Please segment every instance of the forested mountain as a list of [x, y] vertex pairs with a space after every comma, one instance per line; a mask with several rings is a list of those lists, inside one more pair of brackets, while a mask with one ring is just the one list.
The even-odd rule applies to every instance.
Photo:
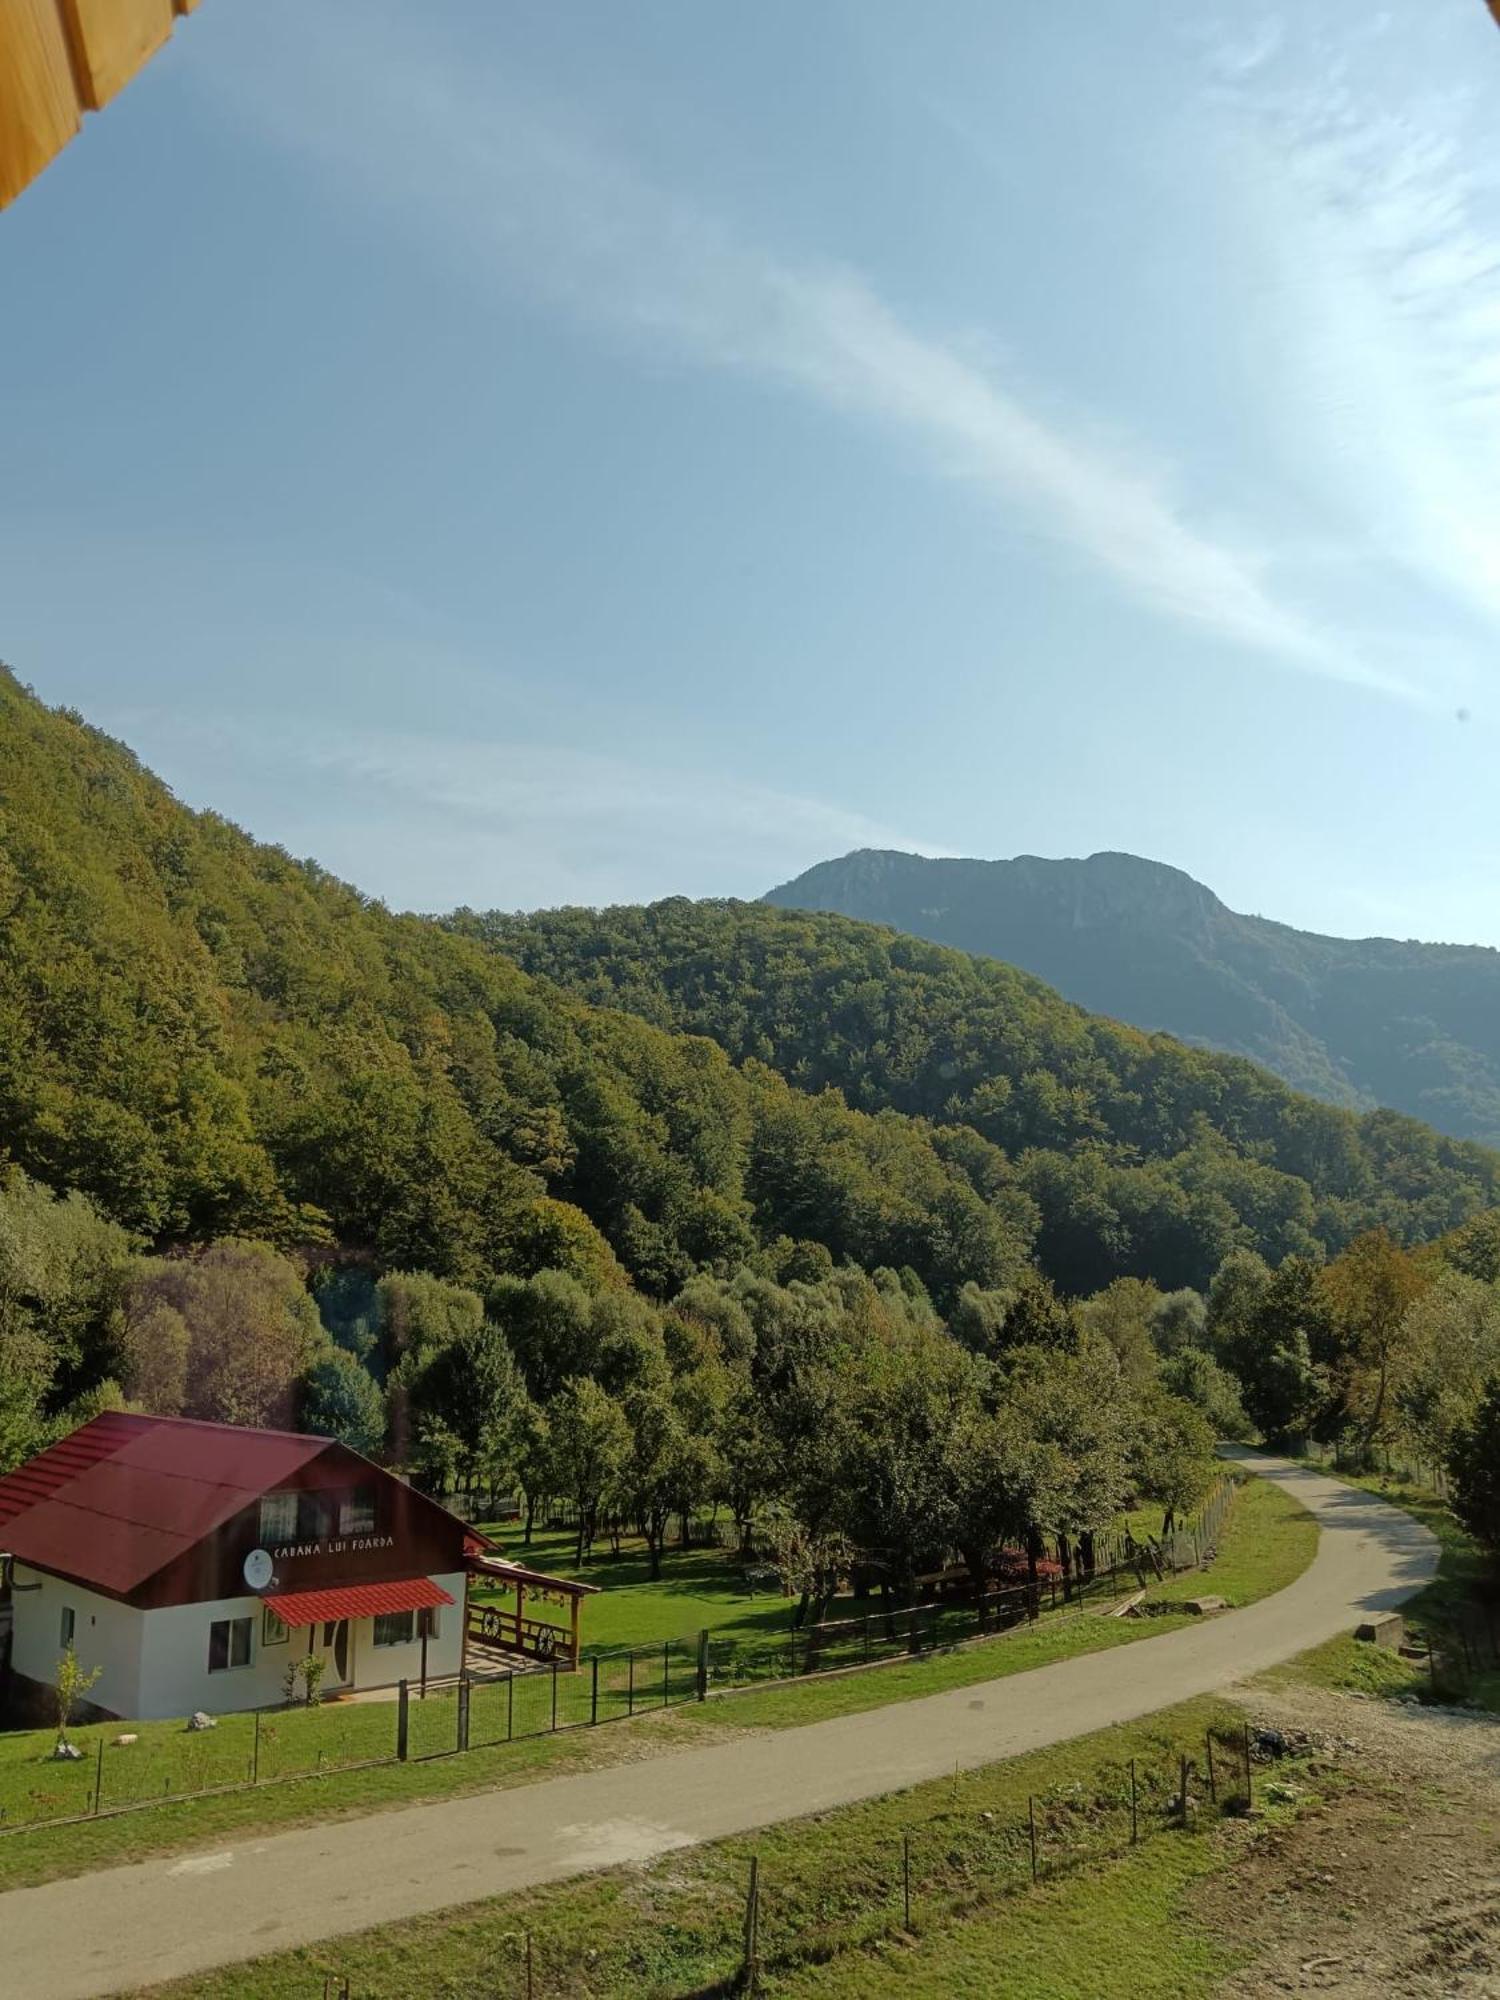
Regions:
[[649, 1022], [711, 1037], [739, 1063], [766, 1063], [806, 1092], [834, 1087], [863, 1111], [927, 1118], [982, 1180], [981, 1159], [1005, 1158], [1007, 1182], [1036, 1206], [1038, 1262], [1070, 1294], [1085, 1294], [1123, 1274], [1150, 1277], [1163, 1286], [1202, 1285], [1230, 1249], [1250, 1246], [1275, 1262], [1292, 1252], [1322, 1257], [1374, 1225], [1407, 1242], [1432, 1237], [1495, 1201], [1500, 1156], [1385, 1110], [1360, 1115], [1298, 1094], [1256, 1065], [1087, 1014], [1017, 969], [838, 916], [750, 904], [672, 900], [645, 908], [455, 916], [454, 927], [502, 946], [523, 966], [593, 1001], [627, 1008]]
[[810, 1604], [870, 1562], [902, 1592], [958, 1550], [982, 1575], [1000, 1545], [1068, 1552], [1136, 1495], [1186, 1508], [1212, 1478], [1214, 1434], [1413, 1436], [1432, 1452], [1489, 1463], [1474, 1413], [1500, 1347], [1500, 1157], [1387, 1111], [1362, 1116], [1300, 1096], [1254, 1065], [1090, 1016], [1023, 972], [839, 917], [728, 903], [433, 920], [396, 916], [322, 872], [178, 802], [123, 748], [0, 676], [0, 1471], [101, 1408], [131, 1406], [242, 1423], [297, 1423], [379, 1454], [438, 1491], [481, 1479], [573, 1501], [583, 1550], [604, 1521], [637, 1523], [658, 1560], [668, 1515], [720, 1503]]
[[662, 1297], [701, 1267], [730, 1268], [762, 1242], [799, 1236], [865, 1266], [911, 1266], [940, 1298], [970, 1279], [1003, 1283], [1027, 1260], [1032, 1215], [999, 1151], [909, 1118], [872, 1116], [795, 1090], [762, 1065], [735, 1068], [719, 1048], [543, 988], [482, 942], [372, 903], [316, 866], [255, 842], [216, 815], [188, 811], [124, 749], [67, 712], [47, 710], [0, 669], [0, 1155], [48, 1187], [83, 1191], [109, 1219], [156, 1245], [238, 1235], [287, 1246], [322, 1245], [469, 1283], [546, 1268], [628, 1277]]
[[1086, 1008], [1252, 1058], [1301, 1090], [1358, 1110], [1390, 1105], [1458, 1137], [1500, 1145], [1500, 953], [1488, 948], [1323, 936], [1229, 910], [1211, 891], [1181, 871], [1126, 854], [1101, 852], [1084, 859], [929, 859], [905, 853], [865, 850], [814, 867], [764, 898], [779, 907], [838, 912], [1023, 967]]

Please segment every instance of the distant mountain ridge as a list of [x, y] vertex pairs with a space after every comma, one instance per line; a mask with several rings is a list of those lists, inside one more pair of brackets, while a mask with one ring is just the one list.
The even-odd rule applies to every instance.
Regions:
[[1125, 853], [1100, 852], [1083, 859], [931, 859], [896, 851], [862, 850], [822, 863], [767, 893], [764, 902], [882, 923], [928, 940], [1004, 960], [1034, 974], [1089, 1010], [1256, 1060], [1301, 1090], [1356, 1110], [1382, 1105], [1416, 1116], [1453, 1136], [1500, 1144], [1500, 953], [1487, 947], [1328, 937], [1232, 911], [1207, 887], [1178, 869]]

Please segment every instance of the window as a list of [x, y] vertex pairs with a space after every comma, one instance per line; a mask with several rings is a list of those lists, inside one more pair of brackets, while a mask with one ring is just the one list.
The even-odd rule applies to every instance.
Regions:
[[60, 1629], [60, 1647], [65, 1650], [73, 1645], [76, 1622], [76, 1613], [73, 1607], [65, 1605], [61, 1608]]
[[406, 1611], [378, 1615], [374, 1621], [374, 1645], [379, 1646], [390, 1646], [408, 1643], [412, 1640], [414, 1627], [414, 1613]]
[[374, 1489], [367, 1487], [361, 1487], [341, 1497], [339, 1508], [338, 1531], [341, 1536], [368, 1535], [375, 1532], [376, 1517]]
[[259, 1508], [259, 1540], [261, 1545], [269, 1548], [296, 1540], [299, 1496], [293, 1491], [263, 1495]]
[[208, 1666], [210, 1672], [247, 1666], [250, 1662], [252, 1619], [247, 1617], [213, 1621], [210, 1626]]
[[297, 1534], [299, 1541], [314, 1542], [327, 1538], [331, 1531], [333, 1513], [331, 1496], [321, 1493], [303, 1492], [298, 1495]]
[[439, 1607], [429, 1607], [419, 1611], [417, 1621], [417, 1631], [419, 1636], [423, 1635], [435, 1640], [439, 1635]]
[[262, 1646], [271, 1646], [286, 1643], [289, 1637], [288, 1629], [274, 1611], [267, 1605], [262, 1608]]

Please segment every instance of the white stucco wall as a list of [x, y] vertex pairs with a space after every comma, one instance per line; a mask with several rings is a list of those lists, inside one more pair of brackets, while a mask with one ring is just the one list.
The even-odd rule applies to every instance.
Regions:
[[[15, 1593], [14, 1669], [45, 1685], [55, 1684], [63, 1605], [75, 1610], [75, 1650], [83, 1667], [103, 1666], [104, 1672], [88, 1699], [126, 1719], [170, 1719], [202, 1710], [218, 1714], [274, 1704], [280, 1700], [288, 1661], [300, 1661], [307, 1652], [306, 1628], [295, 1629], [282, 1643], [263, 1644], [262, 1600], [251, 1596], [140, 1611], [17, 1564], [17, 1583], [39, 1582], [41, 1589]], [[376, 1647], [372, 1618], [351, 1622], [347, 1687], [360, 1689], [420, 1678], [421, 1643]], [[439, 1608], [437, 1635], [428, 1642], [428, 1678], [456, 1675], [461, 1666], [465, 1577], [461, 1572], [432, 1579], [456, 1600]], [[252, 1621], [250, 1660], [245, 1667], [208, 1670], [210, 1625], [217, 1620], [249, 1616]], [[334, 1693], [338, 1686], [330, 1663], [324, 1692]], [[322, 1629], [317, 1628], [315, 1646], [322, 1653]]]
[[47, 1686], [55, 1685], [58, 1662], [63, 1650], [61, 1627], [63, 1607], [71, 1606], [75, 1615], [74, 1650], [83, 1669], [102, 1668], [101, 1678], [85, 1699], [124, 1718], [138, 1714], [141, 1654], [145, 1613], [18, 1563], [14, 1573], [12, 1665], [15, 1671]]
[[[362, 1689], [390, 1684], [403, 1678], [416, 1682], [421, 1672], [421, 1644], [418, 1638], [406, 1645], [375, 1647], [373, 1640], [373, 1620], [359, 1620], [353, 1634], [352, 1685]], [[455, 1603], [438, 1607], [438, 1634], [429, 1640], [427, 1667], [429, 1679], [452, 1676], [460, 1671], [465, 1603], [465, 1573], [447, 1574], [431, 1579], [453, 1597]]]

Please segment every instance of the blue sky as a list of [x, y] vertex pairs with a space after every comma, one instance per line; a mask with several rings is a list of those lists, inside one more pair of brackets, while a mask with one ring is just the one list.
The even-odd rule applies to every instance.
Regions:
[[409, 908], [751, 893], [857, 844], [988, 855], [1130, 849], [1188, 868], [1235, 905], [1315, 928], [1500, 943], [1500, 154], [1500, 39], [1479, 0], [1301, 0], [1280, 10], [1156, 0], [1083, 8], [973, 0], [711, 8], [681, 0], [527, 8], [442, 0], [418, 10], [377, 0], [212, 0], [0, 222], [0, 655], [39, 690], [125, 737], [179, 792]]

